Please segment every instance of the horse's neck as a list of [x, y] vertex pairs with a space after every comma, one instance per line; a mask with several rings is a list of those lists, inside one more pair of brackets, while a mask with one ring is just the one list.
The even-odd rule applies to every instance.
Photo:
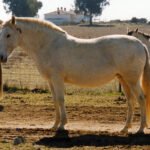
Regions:
[[[30, 52], [28, 53], [33, 52], [43, 49], [42, 48], [49, 42], [50, 44], [53, 39], [51, 38], [55, 38], [55, 35], [53, 34], [49, 32], [51, 31], [47, 32], [48, 33], [42, 31], [31, 28], [31, 29], [27, 27], [20, 26], [23, 31], [22, 32], [22, 39], [21, 46], [24, 50]], [[52, 36], [50, 35], [52, 34]]]
[[144, 35], [137, 37], [138, 38], [148, 47], [149, 53], [150, 51], [150, 41], [144, 37], [142, 36]]
[[150, 41], [148, 41], [146, 45], [148, 48], [149, 54], [150, 52]]
[[142, 42], [148, 47], [149, 53], [150, 51], [150, 41], [147, 39], [146, 39]]
[[44, 44], [46, 41], [45, 37], [41, 34], [39, 33], [27, 31], [23, 36], [23, 46], [27, 48], [35, 50], [36, 49], [40, 48], [42, 44]]

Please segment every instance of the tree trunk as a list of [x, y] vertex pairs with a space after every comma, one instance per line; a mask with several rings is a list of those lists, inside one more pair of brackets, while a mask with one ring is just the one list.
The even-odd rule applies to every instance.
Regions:
[[93, 17], [91, 13], [90, 14], [90, 21], [89, 19], [90, 23], [90, 26], [94, 25], [93, 24], [92, 19]]

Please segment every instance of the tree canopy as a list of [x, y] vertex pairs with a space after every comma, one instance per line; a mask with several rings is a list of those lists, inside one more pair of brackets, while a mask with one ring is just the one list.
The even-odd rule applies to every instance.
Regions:
[[130, 21], [130, 22], [135, 23], [147, 23], [148, 22], [146, 18], [139, 18], [133, 17]]
[[109, 5], [109, 0], [75, 0], [75, 12], [78, 13], [76, 12], [81, 12], [90, 17], [90, 23], [92, 26], [92, 19], [94, 15], [101, 15], [103, 10], [105, 6]]
[[13, 12], [12, 13], [12, 14], [20, 17], [22, 16], [23, 17], [33, 17], [37, 15], [38, 11], [42, 6], [42, 2], [41, 2], [37, 0], [3, 0], [3, 2], [5, 5], [4, 7], [7, 13]]

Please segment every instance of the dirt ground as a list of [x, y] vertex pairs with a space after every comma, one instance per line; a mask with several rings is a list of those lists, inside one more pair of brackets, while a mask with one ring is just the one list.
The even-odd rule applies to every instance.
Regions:
[[[93, 95], [91, 94], [86, 96], [85, 94], [81, 93], [66, 94], [66, 108], [68, 119], [68, 123], [65, 131], [57, 132], [51, 130], [50, 127], [52, 126], [55, 116], [54, 111], [54, 107], [52, 101], [51, 95], [48, 93], [38, 93], [30, 92], [18, 91], [14, 93], [6, 92], [3, 99], [1, 100], [0, 111], [0, 149], [30, 150], [35, 149], [35, 150], [56, 149], [60, 148], [63, 149], [71, 149], [75, 150], [82, 149], [112, 149], [116, 150], [121, 149], [139, 149], [150, 150], [150, 130], [146, 129], [145, 131], [145, 135], [141, 135], [135, 134], [139, 126], [139, 110], [136, 106], [135, 116], [134, 119], [133, 128], [131, 129], [129, 134], [123, 134], [119, 133], [119, 132], [125, 123], [126, 115], [126, 102], [125, 97], [122, 96], [121, 99], [119, 94], [106, 94], [108, 95], [101, 94]], [[93, 103], [91, 98], [95, 99], [99, 99], [99, 101]], [[20, 143], [15, 143], [18, 138], [22, 139]], [[76, 103], [70, 101], [77, 98]], [[83, 102], [87, 100], [87, 103]]]

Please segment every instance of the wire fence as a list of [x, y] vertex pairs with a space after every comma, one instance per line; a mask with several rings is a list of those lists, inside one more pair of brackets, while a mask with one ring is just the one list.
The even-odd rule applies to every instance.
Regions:
[[[21, 89], [31, 89], [29, 90], [38, 89], [46, 90], [48, 89], [48, 85], [46, 81], [42, 78], [37, 69], [36, 66], [30, 57], [20, 49], [16, 49], [12, 54], [6, 64], [2, 64], [3, 70], [3, 84], [8, 87], [15, 87]], [[104, 92], [110, 92], [117, 91], [118, 89], [118, 82], [116, 82], [115, 80], [99, 89]], [[67, 88], [76, 88], [76, 87], [69, 85], [67, 85]], [[82, 88], [78, 88], [78, 90], [82, 90]], [[87, 88], [86, 90], [88, 90]]]
[[34, 63], [31, 58], [20, 49], [16, 49], [12, 54], [7, 63], [2, 65], [3, 69], [3, 84], [9, 87], [15, 87], [23, 89], [27, 88], [28, 89], [46, 89], [48, 88], [47, 84], [40, 75]]

